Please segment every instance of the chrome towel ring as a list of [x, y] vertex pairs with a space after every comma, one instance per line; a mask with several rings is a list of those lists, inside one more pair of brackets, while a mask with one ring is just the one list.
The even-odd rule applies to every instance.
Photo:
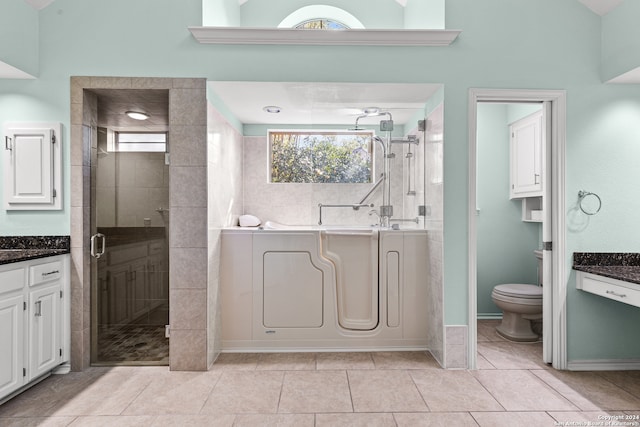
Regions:
[[[597, 214], [600, 210], [602, 206], [602, 202], [600, 197], [596, 193], [581, 190], [577, 193], [579, 198], [578, 203], [581, 211], [588, 215], [593, 215]], [[585, 205], [583, 204], [585, 200], [591, 200]], [[592, 207], [591, 204], [595, 204]], [[597, 207], [595, 206], [597, 202]]]

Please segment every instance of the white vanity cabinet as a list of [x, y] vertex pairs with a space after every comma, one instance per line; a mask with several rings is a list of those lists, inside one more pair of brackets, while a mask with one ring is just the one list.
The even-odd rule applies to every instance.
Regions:
[[577, 280], [576, 287], [584, 291], [633, 306], [640, 307], [640, 284], [632, 283], [594, 274], [578, 271], [576, 277]]
[[70, 348], [70, 331], [69, 280], [68, 275], [69, 255], [59, 255], [51, 257], [0, 265], [0, 343], [0, 401], [42, 376], [47, 374], [69, 360]]
[[543, 113], [539, 111], [513, 123], [509, 126], [510, 138], [510, 199], [533, 197], [539, 197], [543, 195], [542, 174], [542, 149], [544, 140], [543, 129]]

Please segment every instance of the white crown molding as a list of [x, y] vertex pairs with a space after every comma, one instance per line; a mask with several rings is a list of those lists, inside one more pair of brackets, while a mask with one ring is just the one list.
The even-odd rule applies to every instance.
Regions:
[[343, 45], [396, 46], [448, 46], [457, 38], [462, 30], [437, 30], [403, 29], [398, 30], [382, 29], [309, 30], [278, 28], [207, 27], [188, 27], [194, 38], [204, 44], [235, 44], [258, 45]]

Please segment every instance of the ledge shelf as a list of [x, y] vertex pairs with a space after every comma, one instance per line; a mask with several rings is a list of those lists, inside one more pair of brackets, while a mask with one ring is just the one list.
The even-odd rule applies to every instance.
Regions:
[[188, 27], [194, 38], [202, 44], [234, 44], [257, 45], [295, 45], [348, 46], [358, 45], [363, 46], [448, 46], [457, 38], [461, 30], [393, 29], [375, 29], [321, 30], [278, 28], [207, 27]]

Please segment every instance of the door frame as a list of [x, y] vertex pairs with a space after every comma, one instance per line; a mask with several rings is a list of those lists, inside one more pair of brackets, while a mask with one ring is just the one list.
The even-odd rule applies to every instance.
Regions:
[[553, 244], [551, 273], [552, 291], [552, 337], [551, 342], [552, 366], [557, 369], [567, 369], [566, 304], [567, 269], [564, 261], [566, 244], [565, 207], [565, 162], [566, 140], [566, 90], [491, 89], [470, 88], [469, 92], [468, 109], [468, 150], [469, 157], [468, 228], [469, 232], [468, 251], [468, 317], [469, 321], [468, 334], [468, 369], [477, 369], [477, 235], [476, 212], [477, 178], [477, 102], [549, 102], [551, 106], [551, 140], [550, 167], [551, 171], [552, 237]]

